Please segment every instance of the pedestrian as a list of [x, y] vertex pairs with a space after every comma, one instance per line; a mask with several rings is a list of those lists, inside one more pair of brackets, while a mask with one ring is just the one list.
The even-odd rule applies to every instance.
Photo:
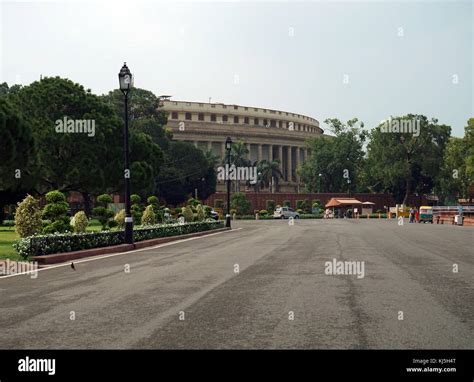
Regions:
[[415, 211], [412, 207], [409, 212], [409, 223], [413, 223], [414, 222], [415, 212]]

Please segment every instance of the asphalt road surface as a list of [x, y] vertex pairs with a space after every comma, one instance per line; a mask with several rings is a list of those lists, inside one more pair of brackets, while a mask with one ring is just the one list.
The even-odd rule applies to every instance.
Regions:
[[[235, 230], [102, 259], [75, 263], [75, 271], [68, 265], [40, 271], [36, 279], [23, 275], [0, 279], [0, 348], [83, 348], [218, 348], [407, 349], [417, 348], [474, 349], [474, 228], [424, 224], [406, 224], [399, 226], [396, 221], [360, 220], [297, 220], [292, 227], [287, 221], [239, 221], [233, 223]], [[363, 278], [353, 274], [326, 274], [326, 262], [356, 261], [364, 265]]]

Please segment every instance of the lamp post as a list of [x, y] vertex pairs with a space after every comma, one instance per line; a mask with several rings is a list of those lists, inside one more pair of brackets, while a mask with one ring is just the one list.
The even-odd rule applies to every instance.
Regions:
[[226, 222], [226, 227], [231, 227], [230, 216], [230, 184], [231, 186], [229, 172], [231, 164], [231, 155], [232, 139], [228, 136], [225, 142], [225, 146], [227, 155], [227, 161], [228, 167], [226, 176], [227, 176], [227, 201]]
[[320, 172], [318, 175], [318, 193], [322, 192], [321, 191], [321, 178], [322, 174]]
[[119, 81], [120, 89], [124, 95], [124, 117], [125, 121], [124, 134], [124, 151], [125, 167], [124, 171], [125, 185], [125, 244], [133, 244], [133, 220], [131, 215], [130, 200], [130, 166], [129, 162], [128, 117], [128, 96], [133, 84], [133, 77], [125, 62], [118, 75], [119, 77]]

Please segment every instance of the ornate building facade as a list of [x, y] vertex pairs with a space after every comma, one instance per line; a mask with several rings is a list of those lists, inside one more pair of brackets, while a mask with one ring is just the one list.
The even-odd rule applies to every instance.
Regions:
[[[241, 141], [245, 143], [249, 152], [249, 158], [251, 162], [266, 160], [270, 161], [280, 159], [280, 169], [284, 176], [279, 181], [279, 192], [299, 192], [303, 187], [295, 170], [306, 161], [310, 154], [306, 144], [307, 139], [320, 136], [324, 133], [316, 119], [303, 115], [290, 112], [246, 106], [230, 105], [219, 103], [206, 103], [165, 100], [162, 107], [168, 114], [167, 128], [171, 129], [175, 139], [192, 143], [197, 147], [205, 151], [211, 151], [221, 158], [225, 158], [225, 140], [229, 135], [234, 142]], [[223, 184], [218, 184], [218, 190], [223, 190]]]

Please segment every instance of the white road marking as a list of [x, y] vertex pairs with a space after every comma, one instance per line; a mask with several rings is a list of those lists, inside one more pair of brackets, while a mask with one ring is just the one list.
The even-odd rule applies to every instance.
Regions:
[[234, 229], [215, 233], [194, 237], [192, 238], [182, 239], [166, 243], [134, 250], [116, 253], [107, 255], [99, 256], [95, 256], [81, 260], [74, 260], [59, 264], [55, 265], [48, 266], [44, 268], [40, 268], [36, 270], [2, 276], [1, 275], [0, 280], [8, 278], [23, 275], [30, 275], [36, 272], [67, 266], [70, 266], [71, 262], [75, 264], [104, 259], [106, 258], [129, 254], [164, 247], [171, 245], [177, 244], [188, 241], [207, 237], [221, 234], [225, 233], [234, 232], [243, 229], [242, 227]]

